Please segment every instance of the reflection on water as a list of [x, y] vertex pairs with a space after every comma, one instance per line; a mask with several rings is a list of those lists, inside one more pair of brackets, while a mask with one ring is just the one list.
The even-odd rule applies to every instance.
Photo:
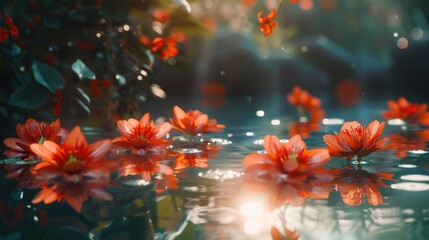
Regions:
[[[429, 230], [427, 223], [429, 216], [427, 201], [429, 194], [429, 166], [427, 162], [427, 131], [417, 129], [405, 130], [390, 122], [383, 135], [389, 137], [393, 147], [388, 151], [374, 153], [360, 162], [355, 159], [347, 160], [335, 156], [320, 169], [308, 172], [304, 175], [274, 177], [274, 170], [266, 166], [245, 170], [242, 161], [249, 154], [266, 154], [263, 137], [267, 134], [279, 135], [281, 144], [288, 143], [291, 135], [300, 133], [309, 149], [324, 147], [322, 140], [323, 134], [337, 132], [347, 118], [340, 114], [336, 117], [330, 113], [317, 126], [307, 122], [297, 122], [293, 119], [276, 116], [265, 110], [252, 111], [253, 117], [236, 126], [229, 126], [224, 133], [196, 137], [192, 142], [180, 136], [170, 136], [169, 139], [177, 139], [168, 149], [167, 153], [138, 155], [119, 150], [111, 151], [109, 156], [120, 164], [119, 170], [113, 176], [115, 182], [108, 186], [60, 186], [65, 200], [73, 201], [72, 195], [78, 197], [78, 206], [82, 201], [82, 211], [78, 214], [65, 203], [32, 204], [31, 201], [38, 191], [27, 189], [33, 187], [29, 169], [33, 163], [7, 160], [2, 166], [4, 174], [0, 199], [0, 210], [2, 222], [1, 234], [25, 232], [31, 233], [60, 219], [69, 226], [78, 226], [75, 231], [87, 236], [90, 231], [96, 239], [117, 239], [143, 232], [148, 233], [153, 232], [156, 239], [269, 239], [273, 236], [306, 239], [427, 239]], [[105, 190], [112, 195], [112, 201], [101, 201], [103, 194]], [[88, 196], [93, 196], [95, 190], [98, 197], [88, 200]], [[92, 132], [92, 138], [96, 139], [97, 134]]]

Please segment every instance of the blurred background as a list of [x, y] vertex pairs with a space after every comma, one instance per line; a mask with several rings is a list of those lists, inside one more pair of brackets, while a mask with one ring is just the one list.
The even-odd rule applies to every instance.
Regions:
[[[209, 112], [219, 112], [235, 99], [280, 107], [286, 103], [285, 96], [297, 84], [324, 101], [324, 106], [351, 107], [364, 102], [384, 101], [404, 96], [411, 101], [426, 102], [429, 83], [429, 35], [428, 30], [429, 2], [425, 0], [400, 1], [396, 0], [302, 0], [297, 2], [277, 0], [128, 0], [121, 1], [107, 0], [80, 1], [76, 0], [39, 0], [23, 1], [1, 0], [2, 56], [0, 63], [0, 112], [2, 137], [13, 134], [16, 124], [21, 123], [28, 117], [49, 121], [59, 117], [67, 128], [79, 124], [113, 130], [118, 119], [134, 116], [139, 117], [143, 112], [158, 111], [156, 115], [168, 118], [172, 107], [177, 104], [189, 109], [202, 108]], [[268, 38], [259, 29], [258, 12], [265, 16], [273, 9], [277, 9], [277, 26]]]

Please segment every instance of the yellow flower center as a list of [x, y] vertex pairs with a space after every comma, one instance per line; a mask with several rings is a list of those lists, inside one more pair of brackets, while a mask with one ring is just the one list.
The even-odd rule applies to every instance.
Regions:
[[47, 138], [43, 136], [42, 135], [38, 141], [38, 144], [43, 144], [43, 143], [46, 139]]
[[73, 155], [69, 155], [68, 160], [67, 158], [67, 163], [73, 163], [78, 162], [78, 158], [77, 157]]

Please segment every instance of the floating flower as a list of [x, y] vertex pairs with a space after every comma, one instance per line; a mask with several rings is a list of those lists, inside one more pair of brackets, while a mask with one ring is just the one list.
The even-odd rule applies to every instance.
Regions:
[[269, 36], [271, 35], [274, 28], [278, 25], [277, 21], [274, 20], [276, 16], [276, 11], [274, 8], [266, 17], [262, 17], [262, 12], [261, 10], [258, 14], [258, 21], [261, 23], [259, 28], [261, 32], [264, 32], [264, 36]]
[[295, 135], [286, 143], [282, 143], [277, 137], [268, 135], [264, 139], [264, 148], [268, 154], [250, 154], [245, 157], [243, 161], [245, 168], [244, 182], [247, 187], [260, 191], [269, 193], [269, 205], [272, 209], [286, 203], [290, 203], [294, 205], [299, 205], [303, 203], [306, 198], [327, 198], [332, 188], [325, 185], [334, 178], [329, 171], [320, 167], [330, 160], [330, 157], [327, 149], [317, 149], [307, 150], [305, 144], [299, 135]]
[[321, 107], [321, 100], [318, 98], [313, 96], [305, 90], [301, 89], [299, 86], [295, 86], [292, 91], [292, 93], [287, 94], [287, 99], [289, 103], [296, 107], [299, 113], [300, 117], [304, 117], [308, 118], [307, 122], [317, 123], [321, 122], [324, 116], [324, 111]]
[[339, 156], [343, 157], [350, 158], [357, 156], [359, 161], [363, 157], [368, 155], [373, 152], [383, 150], [389, 147], [387, 144], [388, 138], [386, 138], [379, 140], [384, 128], [385, 123], [376, 121], [371, 122], [367, 127], [363, 126], [356, 121], [344, 123], [339, 133], [334, 135], [332, 134], [328, 134], [324, 135], [323, 140], [327, 145], [331, 156]]
[[375, 173], [370, 173], [364, 170], [362, 170], [360, 165], [358, 165], [358, 169], [354, 168], [351, 164], [346, 164], [344, 169], [331, 169], [336, 176], [334, 181], [337, 186], [337, 190], [341, 195], [343, 202], [348, 205], [354, 206], [361, 205], [362, 203], [367, 201], [371, 205], [376, 206], [384, 204], [383, 199], [378, 187], [389, 187], [381, 180], [392, 180], [393, 174], [381, 172]]
[[117, 124], [119, 131], [122, 136], [114, 139], [112, 142], [120, 146], [130, 148], [133, 153], [143, 155], [147, 152], [154, 152], [165, 151], [168, 141], [162, 138], [164, 136], [170, 131], [172, 127], [171, 124], [166, 122], [156, 126], [154, 124], [150, 119], [150, 114], [146, 113], [139, 121], [131, 117], [129, 120], [119, 120]]
[[90, 197], [101, 200], [110, 201], [113, 199], [112, 195], [105, 190], [106, 186], [110, 185], [110, 179], [88, 179], [77, 182], [73, 182], [63, 181], [53, 182], [42, 186], [41, 191], [33, 198], [32, 203], [34, 204], [42, 202], [45, 204], [49, 204], [56, 201], [61, 202], [65, 201], [74, 209], [78, 212], [80, 212], [82, 207], [83, 202], [84, 202]]
[[169, 58], [174, 58], [178, 53], [179, 52], [177, 48], [177, 39], [173, 36], [171, 36], [167, 38], [158, 37], [154, 38], [151, 45], [151, 51], [154, 52], [159, 52], [160, 55], [159, 55], [162, 60], [165, 60]]
[[320, 167], [330, 160], [330, 158], [328, 150], [323, 148], [319, 148], [307, 150], [305, 142], [304, 143], [299, 135], [293, 136], [287, 143], [283, 143], [275, 136], [267, 135], [264, 139], [264, 148], [267, 152], [267, 154], [251, 154], [247, 155], [243, 162], [246, 168], [253, 165], [266, 164], [271, 165], [277, 169], [281, 173], [301, 173], [313, 168]]
[[20, 158], [24, 160], [30, 160], [37, 157], [30, 148], [30, 145], [34, 143], [43, 144], [47, 140], [56, 143], [62, 142], [67, 134], [66, 130], [61, 128], [60, 122], [58, 119], [50, 124], [43, 122], [39, 122], [31, 118], [26, 121], [24, 125], [18, 124], [16, 128], [16, 131], [19, 137], [20, 138], [5, 138], [4, 143], [9, 149], [4, 152], [7, 157], [11, 157]]
[[395, 152], [398, 158], [402, 158], [407, 157], [409, 151], [423, 150], [426, 149], [426, 142], [429, 142], [429, 128], [424, 130], [416, 131], [407, 131], [399, 133], [395, 133], [387, 136], [391, 144], [391, 150]]
[[44, 141], [43, 144], [38, 144], [34, 143], [30, 145], [32, 151], [45, 161], [37, 164], [32, 170], [34, 175], [37, 180], [42, 182], [60, 179], [70, 182], [78, 182], [84, 179], [99, 179], [110, 178], [111, 171], [117, 168], [116, 162], [109, 160], [103, 160], [103, 158], [110, 150], [111, 144], [111, 140], [102, 140], [89, 145], [87, 143], [85, 138], [81, 132], [80, 127], [75, 127], [66, 138], [64, 142], [60, 145], [52, 141], [48, 140]]
[[13, 20], [9, 17], [7, 15], [4, 15], [0, 16], [0, 43], [4, 43], [9, 37], [9, 36], [16, 37], [19, 35], [19, 31], [17, 27], [13, 24]]
[[404, 121], [408, 125], [416, 125], [420, 124], [425, 126], [429, 126], [429, 112], [427, 112], [427, 108], [428, 108], [427, 104], [420, 104], [408, 102], [404, 97], [400, 97], [396, 102], [391, 100], [387, 104], [390, 111], [383, 111], [382, 114], [386, 119], [400, 119]]
[[180, 107], [176, 106], [173, 108], [173, 112], [176, 119], [170, 119], [173, 125], [173, 128], [189, 135], [192, 137], [198, 134], [203, 134], [213, 132], [219, 132], [223, 130], [225, 126], [217, 123], [216, 119], [209, 119], [207, 114], [204, 114], [198, 110], [192, 110], [185, 113]]

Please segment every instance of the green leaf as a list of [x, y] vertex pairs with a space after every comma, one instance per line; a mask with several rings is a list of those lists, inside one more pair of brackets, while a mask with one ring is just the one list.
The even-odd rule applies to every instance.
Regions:
[[[186, 224], [186, 226], [179, 234], [176, 238], [173, 239], [177, 240], [187, 240], [196, 239], [195, 236], [195, 225], [190, 221], [189, 220]], [[181, 230], [180, 228], [179, 231]]]
[[41, 62], [35, 61], [33, 65], [32, 64], [32, 69], [34, 76], [35, 80], [43, 86], [47, 88], [50, 92], [54, 93], [55, 90], [61, 89], [64, 87], [64, 83], [63, 78], [60, 72], [55, 68], [47, 64]]
[[27, 108], [31, 109], [35, 109], [39, 108], [44, 105], [44, 104], [48, 99], [50, 95], [49, 91], [41, 85], [34, 82], [30, 82], [20, 87], [11, 95], [10, 100], [11, 105], [27, 109]]
[[95, 79], [96, 77], [93, 71], [86, 66], [80, 59], [78, 59], [72, 64], [71, 68], [73, 71], [74, 72], [78, 75], [79, 79]]

